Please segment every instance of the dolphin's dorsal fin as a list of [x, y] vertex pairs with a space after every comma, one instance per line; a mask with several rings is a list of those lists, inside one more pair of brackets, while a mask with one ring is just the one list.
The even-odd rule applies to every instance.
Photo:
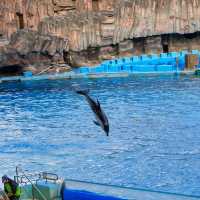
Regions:
[[89, 90], [76, 90], [76, 93], [82, 95], [86, 96], [87, 94], [88, 96]]
[[97, 98], [97, 103], [99, 108], [101, 108], [100, 103]]

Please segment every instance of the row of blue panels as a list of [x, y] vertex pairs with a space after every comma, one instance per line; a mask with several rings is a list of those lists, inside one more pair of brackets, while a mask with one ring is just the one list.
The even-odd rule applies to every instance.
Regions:
[[105, 61], [101, 64], [105, 66], [107, 65], [111, 66], [120, 65], [176, 65], [176, 58], [171, 57], [161, 58], [157, 57], [159, 58], [146, 59], [148, 58], [144, 59], [133, 59], [133, 57], [129, 57], [131, 58], [124, 58], [115, 60]]
[[164, 72], [173, 71], [177, 70], [176, 66], [172, 65], [120, 65], [122, 66], [117, 65], [109, 66], [110, 65], [106, 65], [104, 66], [102, 65], [98, 67], [83, 67], [76, 70], [76, 73], [86, 74], [93, 73], [105, 73], [128, 72]]
[[189, 53], [199, 55], [199, 60], [200, 58], [200, 51], [198, 50], [192, 50], [191, 52], [187, 51], [175, 52], [157, 54], [146, 55], [127, 57], [102, 62], [102, 64], [97, 67], [93, 68], [89, 67], [81, 67], [80, 69], [76, 70], [76, 72], [81, 73], [98, 73], [113, 72], [128, 71], [126, 72], [135, 71], [143, 72], [162, 71], [173, 71], [177, 69], [180, 70], [184, 70], [185, 66], [185, 55]]
[[[183, 59], [184, 59], [186, 54], [195, 54], [200, 55], [200, 52], [197, 50], [192, 50], [191, 52], [187, 51], [175, 52], [166, 53], [156, 54], [146, 55], [146, 54], [139, 56], [126, 57], [113, 60], [105, 61], [104, 60], [103, 64], [116, 64], [133, 63], [139, 63], [143, 62], [143, 64], [166, 64], [168, 63], [166, 62], [171, 62], [167, 64], [169, 64], [176, 62], [176, 58]], [[147, 63], [144, 63], [145, 62]]]

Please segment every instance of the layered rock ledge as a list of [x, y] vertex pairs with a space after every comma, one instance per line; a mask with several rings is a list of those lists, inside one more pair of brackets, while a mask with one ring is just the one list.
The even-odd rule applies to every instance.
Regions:
[[0, 0], [0, 53], [1, 55], [0, 66], [11, 65], [8, 63], [22, 64], [27, 66], [40, 63], [47, 65], [50, 63], [60, 63], [64, 62], [72, 66], [94, 65], [106, 59], [111, 59], [120, 56], [137, 55], [145, 53], [157, 53], [183, 50], [200, 49], [199, 31], [200, 29], [200, 0], [136, 0], [36, 0]]

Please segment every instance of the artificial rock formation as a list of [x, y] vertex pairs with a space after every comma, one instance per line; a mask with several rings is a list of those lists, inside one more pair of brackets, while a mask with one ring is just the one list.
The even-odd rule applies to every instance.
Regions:
[[[28, 69], [36, 73], [38, 70], [42, 70], [53, 63], [59, 63], [64, 64], [63, 56], [63, 52], [68, 50], [68, 43], [64, 39], [49, 35], [42, 35], [35, 31], [27, 30], [20, 30], [12, 34], [11, 38], [9, 43], [1, 48], [0, 55], [0, 67], [6, 70], [9, 66], [11, 67], [15, 67], [19, 73]], [[34, 67], [36, 65], [37, 69]]]
[[[69, 47], [63, 48], [63, 44], [59, 50], [50, 45], [48, 52], [53, 51], [59, 51], [60, 60], [63, 55], [65, 61], [73, 66], [90, 65], [94, 65], [105, 59], [111, 59], [119, 56], [136, 55], [146, 53], [157, 53], [171, 51], [198, 49], [200, 24], [200, 0], [108, 0], [16, 0], [0, 0], [0, 49], [13, 37], [10, 37], [21, 29], [26, 29], [39, 32], [37, 34], [47, 37], [56, 37], [61, 39]], [[29, 52], [34, 50], [35, 46], [32, 44], [33, 50], [26, 46], [25, 49], [29, 48]], [[12, 44], [10, 43], [10, 49]]]

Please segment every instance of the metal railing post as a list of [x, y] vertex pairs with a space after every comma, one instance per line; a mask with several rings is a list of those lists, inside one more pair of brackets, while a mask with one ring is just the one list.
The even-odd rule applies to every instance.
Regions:
[[[32, 186], [32, 190], [33, 200], [34, 200], [34, 193], [33, 189], [37, 189], [36, 190], [42, 198], [43, 200], [47, 200], [47, 199], [44, 195], [34, 183], [32, 183], [32, 182], [28, 177], [27, 175], [26, 177], [26, 175], [22, 169], [20, 169], [20, 170], [23, 175], [28, 181]], [[19, 167], [16, 167], [17, 171], [16, 169], [17, 174], [16, 175], [18, 174], [19, 176]]]

